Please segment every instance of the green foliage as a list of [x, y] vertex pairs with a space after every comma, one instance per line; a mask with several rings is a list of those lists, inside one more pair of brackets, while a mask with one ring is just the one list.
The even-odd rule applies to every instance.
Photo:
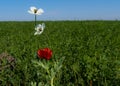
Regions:
[[[36, 56], [36, 52], [39, 48], [43, 48], [48, 47], [53, 50], [53, 55], [50, 61], [49, 60], [49, 64], [54, 64], [55, 62], [60, 60], [60, 58], [65, 57], [61, 70], [55, 74], [54, 82], [55, 86], [110, 86], [119, 86], [120, 80], [120, 21], [44, 21], [46, 27], [44, 31], [41, 35], [37, 36], [34, 36], [34, 22], [0, 22], [0, 53], [5, 52], [7, 52], [16, 58], [16, 65], [14, 69], [12, 71], [10, 68], [3, 70], [0, 71], [0, 86], [10, 85], [17, 86], [40, 86], [44, 84], [42, 83], [46, 83], [50, 82], [43, 78], [43, 75], [46, 79], [47, 77], [45, 71], [42, 67], [37, 67], [33, 66], [35, 65], [32, 61], [38, 59], [34, 57]], [[3, 62], [0, 66], [5, 64], [4, 60]], [[38, 74], [38, 68], [40, 72]]]

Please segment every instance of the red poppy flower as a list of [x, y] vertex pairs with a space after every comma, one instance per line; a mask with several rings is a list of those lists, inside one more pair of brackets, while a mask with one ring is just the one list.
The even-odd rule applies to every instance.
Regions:
[[37, 53], [39, 58], [43, 58], [47, 60], [49, 60], [51, 58], [52, 54], [52, 50], [49, 49], [49, 48], [45, 48], [43, 49], [39, 49]]

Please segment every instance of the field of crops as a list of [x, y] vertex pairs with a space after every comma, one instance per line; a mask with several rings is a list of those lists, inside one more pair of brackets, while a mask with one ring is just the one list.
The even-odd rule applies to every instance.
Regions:
[[[46, 26], [43, 33], [39, 35], [34, 36], [34, 22], [0, 22], [0, 54], [4, 52], [8, 53], [9, 54], [15, 58], [15, 63], [13, 68], [10, 67], [4, 68], [1, 67], [4, 66], [8, 63], [4, 61], [0, 61], [0, 68], [1, 66], [0, 75], [0, 86], [52, 86], [50, 78], [48, 77], [49, 73], [43, 68], [39, 66], [35, 66], [33, 61], [40, 62], [42, 61], [47, 63], [51, 67], [47, 68], [52, 72], [52, 67], [54, 66], [55, 62], [59, 62], [64, 56], [64, 58], [63, 62], [59, 65], [62, 65], [60, 69], [56, 73], [54, 77], [53, 84], [55, 86], [120, 86], [120, 21], [42, 21], [44, 22]], [[53, 53], [51, 59], [46, 61], [37, 58], [36, 55], [37, 50], [44, 48], [49, 48], [51, 49]], [[39, 23], [43, 23], [41, 22], [36, 22]]]

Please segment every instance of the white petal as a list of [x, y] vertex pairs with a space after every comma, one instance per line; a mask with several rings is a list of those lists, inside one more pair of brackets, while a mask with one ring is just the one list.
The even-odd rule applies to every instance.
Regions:
[[36, 10], [38, 9], [35, 7], [30, 7], [30, 9], [33, 13], [35, 9]]
[[37, 30], [37, 27], [34, 29]]
[[34, 35], [39, 35], [39, 32], [35, 32]]
[[37, 33], [40, 34], [38, 35], [42, 34], [43, 31]]
[[39, 8], [41, 9], [38, 9], [37, 13], [35, 14], [40, 15], [45, 12], [42, 10], [44, 9]]
[[35, 28], [36, 31], [39, 31], [39, 27], [40, 29], [42, 25], [40, 24], [38, 24]]
[[43, 25], [39, 24], [38, 23], [37, 27], [41, 27]]
[[32, 14], [36, 14], [35, 13], [29, 10], [28, 13]]
[[44, 29], [43, 25], [41, 28], [42, 32]]
[[43, 31], [45, 27], [44, 23], [43, 25], [42, 23], [41, 30]]
[[45, 24], [43, 22], [42, 24], [42, 28], [44, 29], [45, 28]]
[[34, 35], [37, 35], [38, 33], [39, 32], [35, 32]]
[[38, 31], [34, 33], [34, 35], [38, 35], [42, 34], [43, 31]]

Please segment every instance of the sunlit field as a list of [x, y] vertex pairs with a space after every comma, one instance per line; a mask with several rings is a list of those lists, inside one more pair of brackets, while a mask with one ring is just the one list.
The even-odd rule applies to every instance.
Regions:
[[[49, 61], [52, 65], [55, 60], [59, 61], [60, 58], [65, 57], [65, 58], [62, 64], [62, 68], [59, 70], [55, 76], [54, 81], [54, 86], [120, 86], [120, 21], [44, 21], [44, 22], [46, 26], [43, 33], [40, 35], [34, 35], [35, 32], [34, 27], [34, 22], [0, 22], [0, 54], [4, 52], [6, 52], [15, 58], [15, 63], [13, 68], [9, 67], [7, 68], [3, 68], [1, 67], [7, 64], [5, 62], [0, 61], [0, 68], [1, 66], [0, 75], [0, 86], [33, 86], [31, 83], [36, 83], [36, 85], [35, 86], [39, 86], [39, 82], [41, 82], [44, 84], [42, 86], [47, 83], [49, 84], [51, 82], [44, 78], [49, 75], [45, 72], [43, 68], [39, 68], [40, 73], [38, 78], [38, 71], [37, 73], [38, 68], [33, 65], [35, 64], [31, 61], [39, 58], [36, 58], [36, 53], [38, 49], [43, 48], [49, 48], [53, 51], [53, 55]], [[36, 23], [42, 23], [42, 21], [38, 22]]]

